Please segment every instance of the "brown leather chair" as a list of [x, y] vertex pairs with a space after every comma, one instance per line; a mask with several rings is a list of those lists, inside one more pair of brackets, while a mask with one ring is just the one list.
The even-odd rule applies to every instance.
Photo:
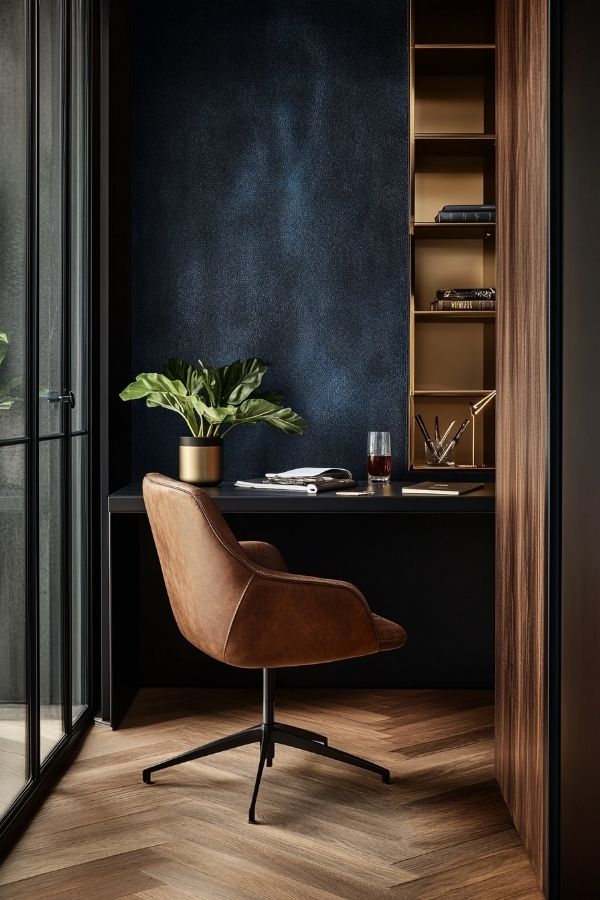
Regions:
[[259, 765], [249, 812], [249, 822], [255, 822], [255, 806], [264, 765], [272, 765], [276, 743], [287, 745], [378, 773], [390, 784], [390, 771], [359, 757], [331, 748], [325, 736], [274, 721], [274, 668], [336, 661], [401, 648], [407, 639], [403, 627], [372, 613], [363, 595], [351, 583], [290, 574], [278, 549], [266, 543], [251, 541], [238, 542], [214, 503], [203, 490], [158, 474], [148, 474], [143, 481], [144, 499], [172, 609], [180, 631], [194, 646], [216, 659], [233, 666], [263, 669], [263, 723], [151, 766], [143, 771], [143, 782], [150, 783], [153, 772], [228, 749], [255, 742], [260, 743]]

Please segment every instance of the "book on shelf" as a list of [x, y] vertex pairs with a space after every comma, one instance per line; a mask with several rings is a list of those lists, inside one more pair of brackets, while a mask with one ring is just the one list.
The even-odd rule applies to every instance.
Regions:
[[445, 289], [436, 289], [436, 300], [459, 299], [466, 299], [473, 300], [477, 299], [486, 300], [495, 300], [496, 296], [496, 292], [494, 288], [447, 288]]
[[278, 473], [267, 473], [266, 477], [258, 479], [242, 480], [237, 480], [234, 485], [243, 488], [284, 491], [289, 491], [313, 494], [333, 490], [340, 490], [356, 486], [356, 481], [349, 470], [341, 468], [305, 467]]
[[483, 211], [491, 211], [495, 212], [496, 208], [496, 204], [446, 204], [441, 208], [440, 212], [460, 212]]
[[443, 210], [439, 211], [435, 218], [435, 223], [494, 223], [496, 220], [496, 214], [495, 210], [482, 210], [461, 211], [445, 211]]
[[496, 300], [474, 299], [446, 299], [444, 300], [435, 300], [431, 303], [430, 307], [432, 311], [496, 311]]
[[484, 483], [463, 483], [457, 482], [452, 484], [430, 481], [426, 481], [402, 487], [402, 494], [413, 495], [428, 495], [457, 496], [473, 492], [483, 487]]

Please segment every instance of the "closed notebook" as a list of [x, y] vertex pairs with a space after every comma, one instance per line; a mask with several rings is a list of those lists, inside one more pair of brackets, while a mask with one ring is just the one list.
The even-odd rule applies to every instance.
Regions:
[[461, 483], [457, 482], [453, 484], [429, 481], [403, 486], [402, 490], [402, 494], [413, 495], [431, 495], [454, 496], [470, 493], [484, 487], [484, 483]]

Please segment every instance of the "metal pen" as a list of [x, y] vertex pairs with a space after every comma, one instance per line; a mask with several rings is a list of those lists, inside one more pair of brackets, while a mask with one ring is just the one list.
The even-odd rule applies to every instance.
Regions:
[[452, 439], [449, 443], [444, 451], [438, 460], [438, 463], [441, 463], [450, 450], [454, 448], [458, 442], [462, 434], [468, 425], [470, 421], [470, 417], [467, 417], [463, 422]]
[[427, 447], [434, 458], [436, 457], [436, 451], [435, 446], [429, 434], [422, 418], [420, 414], [416, 414], [415, 419], [422, 433]]

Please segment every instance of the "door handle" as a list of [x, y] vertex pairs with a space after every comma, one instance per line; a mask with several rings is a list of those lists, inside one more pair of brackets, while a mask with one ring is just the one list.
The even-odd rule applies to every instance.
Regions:
[[69, 405], [72, 410], [76, 404], [74, 392], [70, 391], [62, 395], [50, 396], [47, 398], [49, 403], [56, 403], [61, 402]]

